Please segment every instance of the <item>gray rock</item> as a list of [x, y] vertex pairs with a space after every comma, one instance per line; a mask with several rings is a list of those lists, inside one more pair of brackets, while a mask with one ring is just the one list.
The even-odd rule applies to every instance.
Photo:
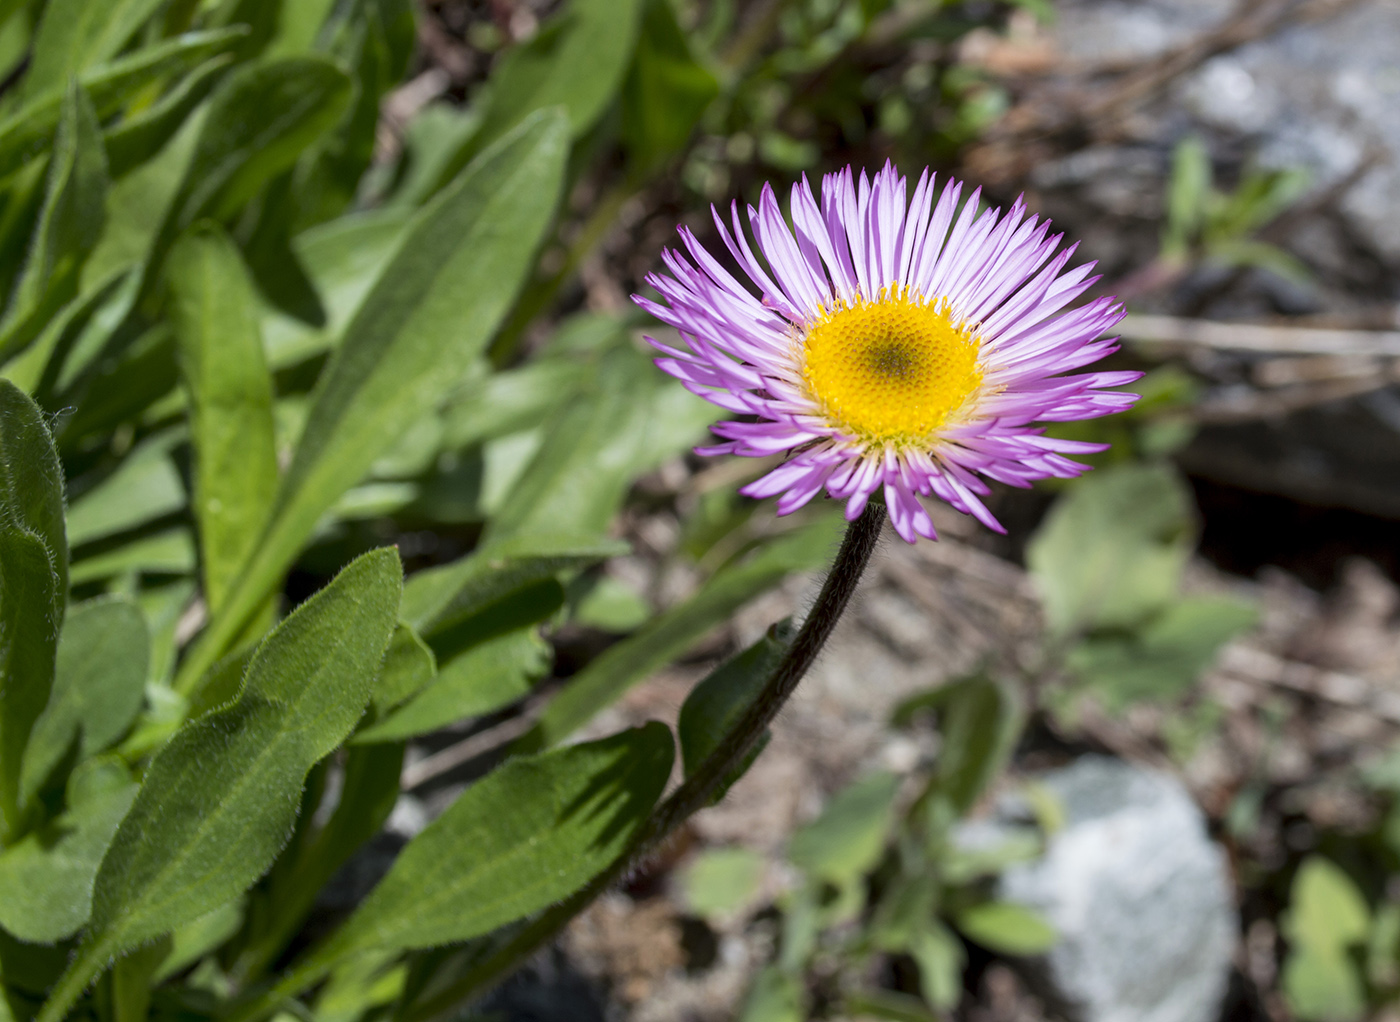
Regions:
[[1035, 908], [1052, 923], [1061, 937], [1056, 945], [1032, 970], [1047, 997], [1076, 1022], [1215, 1022], [1226, 990], [1238, 926], [1223, 852], [1206, 836], [1203, 814], [1175, 778], [1108, 758], [1088, 756], [1039, 779], [1063, 802], [1066, 822], [1039, 861], [1012, 867], [1001, 878], [1001, 897]]

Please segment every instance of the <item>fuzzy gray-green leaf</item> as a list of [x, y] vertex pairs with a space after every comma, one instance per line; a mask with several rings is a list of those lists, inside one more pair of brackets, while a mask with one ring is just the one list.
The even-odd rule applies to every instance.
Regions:
[[297, 814], [303, 780], [311, 767], [343, 741], [363, 711], [392, 632], [401, 590], [401, 567], [393, 549], [380, 549], [358, 559], [284, 621], [261, 646], [250, 665], [237, 702], [185, 724], [152, 761], [136, 803], [120, 829], [97, 877], [90, 942], [113, 953], [165, 933], [236, 897], [266, 870], [288, 837]]
[[263, 355], [257, 298], [238, 250], [217, 226], [209, 224], [184, 235], [172, 251], [169, 272], [172, 300], [171, 314], [183, 382], [190, 401], [192, 442], [195, 456], [194, 510], [199, 529], [206, 599], [212, 611], [218, 612], [265, 526], [278, 481], [272, 407], [272, 383]]
[[58, 643], [53, 689], [47, 706], [35, 725], [22, 762], [21, 787], [23, 800], [38, 792], [75, 744], [78, 763], [104, 750], [122, 736], [140, 711], [147, 677], [150, 641], [146, 621], [139, 607], [125, 598], [108, 596], [70, 607]]
[[668, 778], [674, 753], [669, 729], [654, 723], [599, 741], [573, 746], [538, 756], [511, 760], [468, 790], [400, 853], [392, 868], [346, 924], [314, 958], [324, 962], [376, 948], [420, 948], [466, 940], [545, 907], [575, 891], [621, 854], [659, 797]]
[[105, 851], [137, 793], [137, 784], [119, 779], [86, 797], [79, 797], [63, 814], [0, 853], [0, 925], [24, 941], [50, 943], [69, 937], [86, 922], [90, 910], [94, 879]]

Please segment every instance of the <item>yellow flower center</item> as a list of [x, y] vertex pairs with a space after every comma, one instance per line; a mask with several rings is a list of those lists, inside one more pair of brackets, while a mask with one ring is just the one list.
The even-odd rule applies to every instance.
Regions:
[[874, 301], [838, 302], [810, 323], [803, 338], [803, 380], [824, 414], [845, 431], [867, 441], [900, 445], [926, 443], [980, 386], [982, 377], [978, 362], [980, 342], [972, 329], [954, 322], [944, 303], [929, 303], [905, 289], [888, 288]]

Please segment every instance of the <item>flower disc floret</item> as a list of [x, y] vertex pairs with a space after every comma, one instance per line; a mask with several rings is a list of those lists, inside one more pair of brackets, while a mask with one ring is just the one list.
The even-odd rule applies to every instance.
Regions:
[[816, 408], [845, 432], [873, 445], [891, 443], [897, 447], [926, 446], [936, 441], [937, 433], [975, 394], [983, 379], [978, 359], [979, 342], [973, 329], [955, 322], [945, 302], [928, 303], [906, 289], [890, 288], [875, 301], [836, 302], [806, 327], [801, 339], [802, 376]]
[[1108, 296], [1070, 307], [1095, 281], [1091, 264], [1065, 269], [1074, 252], [1018, 199], [1009, 211], [979, 210], [980, 189], [962, 200], [962, 183], [950, 180], [940, 191], [926, 170], [909, 196], [906, 180], [889, 164], [872, 178], [847, 170], [824, 177], [819, 201], [805, 178], [792, 188], [789, 225], [769, 185], [746, 218], [762, 260], [746, 234], [736, 202], [729, 224], [714, 210], [719, 238], [758, 293], [741, 283], [685, 227], [680, 230], [684, 250], [662, 254], [669, 273], [648, 276], [662, 301], [635, 296], [636, 302], [679, 333], [679, 344], [648, 339], [663, 354], [656, 363], [692, 391], [739, 417], [711, 427], [723, 443], [699, 449], [701, 454], [783, 455], [783, 462], [741, 491], [756, 498], [776, 497], [780, 515], [796, 510], [822, 491], [845, 502], [847, 519], [858, 518], [872, 494], [882, 491], [892, 524], [908, 542], [937, 536], [923, 499], [934, 496], [1002, 532], [983, 501], [990, 479], [1022, 488], [1043, 477], [1074, 477], [1088, 468], [1069, 456], [1103, 450], [1104, 445], [1046, 437], [1043, 423], [1091, 418], [1130, 408], [1137, 395], [1114, 390], [1140, 377], [1136, 372], [1076, 372], [1117, 349], [1103, 334], [1123, 317], [1122, 305]]

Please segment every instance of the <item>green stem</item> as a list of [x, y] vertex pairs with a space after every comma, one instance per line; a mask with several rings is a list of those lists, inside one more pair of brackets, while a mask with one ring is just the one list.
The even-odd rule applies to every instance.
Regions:
[[99, 977], [109, 963], [115, 949], [113, 940], [101, 938], [82, 947], [57, 982], [33, 1022], [59, 1022], [67, 1016], [74, 1004], [93, 981]]
[[688, 779], [649, 817], [628, 852], [579, 892], [530, 923], [485, 960], [422, 1003], [409, 1007], [399, 1018], [399, 1022], [425, 1022], [450, 1011], [512, 970], [519, 962], [556, 935], [575, 916], [696, 811], [709, 805], [745, 760], [815, 660], [845, 610], [876, 545], [885, 516], [884, 507], [872, 502], [859, 519], [850, 524], [833, 566], [812, 609], [783, 658], [743, 716]]

